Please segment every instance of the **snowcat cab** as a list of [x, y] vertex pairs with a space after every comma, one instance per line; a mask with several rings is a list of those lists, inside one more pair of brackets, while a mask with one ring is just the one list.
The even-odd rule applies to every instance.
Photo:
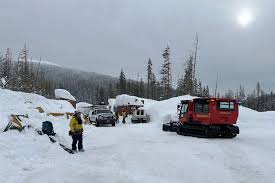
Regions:
[[236, 99], [218, 98], [198, 98], [191, 100], [185, 100], [181, 101], [181, 103], [179, 115], [179, 119], [178, 123], [167, 123], [163, 125], [163, 131], [175, 131], [181, 135], [187, 135], [201, 137], [225, 137], [232, 138], [239, 134], [239, 127], [235, 126], [238, 116], [238, 102]]

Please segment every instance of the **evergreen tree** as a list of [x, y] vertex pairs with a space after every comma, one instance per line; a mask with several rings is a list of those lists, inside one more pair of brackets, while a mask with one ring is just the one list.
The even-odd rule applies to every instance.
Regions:
[[234, 98], [234, 92], [230, 89], [229, 88], [227, 92], [226, 92], [224, 97], [227, 98]]
[[160, 74], [161, 74], [161, 84], [160, 82], [162, 89], [163, 87], [161, 97], [163, 99], [167, 99], [171, 97], [172, 93], [172, 79], [171, 70], [170, 53], [170, 49], [168, 45], [163, 52], [162, 57], [163, 55], [164, 61]]
[[140, 91], [139, 97], [145, 97], [145, 90], [144, 83], [142, 77], [141, 78], [139, 82], [139, 93]]
[[260, 98], [261, 94], [260, 96], [261, 92], [261, 87], [260, 82], [257, 82], [256, 89], [257, 104], [256, 110], [259, 111], [260, 103]]
[[125, 75], [123, 71], [123, 69], [121, 69], [119, 80], [119, 94], [125, 94], [126, 92], [126, 79]]
[[189, 60], [187, 62], [187, 66], [185, 70], [185, 74], [183, 80], [184, 85], [182, 86], [184, 86], [183, 91], [185, 95], [188, 94], [192, 95], [194, 94], [194, 90], [193, 73], [193, 56], [189, 56]]
[[152, 86], [153, 75], [152, 66], [152, 62], [150, 58], [149, 58], [147, 66], [147, 83], [146, 94], [147, 98], [152, 98], [152, 92], [151, 94], [152, 88], [151, 90]]
[[242, 102], [244, 101], [246, 97], [244, 87], [243, 88], [241, 84], [240, 86], [238, 96], [238, 100]]

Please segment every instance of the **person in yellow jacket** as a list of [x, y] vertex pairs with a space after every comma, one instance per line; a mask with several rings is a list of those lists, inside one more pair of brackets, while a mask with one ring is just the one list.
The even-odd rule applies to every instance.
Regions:
[[83, 128], [82, 124], [81, 113], [79, 111], [75, 111], [75, 112], [70, 121], [69, 126], [70, 128], [69, 135], [73, 136], [72, 137], [73, 142], [72, 143], [72, 150], [75, 151], [77, 150], [77, 147], [76, 147], [78, 144], [78, 150], [83, 152], [84, 151], [83, 146]]

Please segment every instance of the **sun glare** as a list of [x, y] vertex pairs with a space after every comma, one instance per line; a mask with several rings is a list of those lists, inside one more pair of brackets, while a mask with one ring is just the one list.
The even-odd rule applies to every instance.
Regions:
[[253, 21], [253, 17], [254, 19], [253, 15], [249, 10], [245, 9], [246, 10], [242, 10], [238, 16], [237, 19], [238, 24], [242, 26], [242, 27], [246, 27], [252, 23]]

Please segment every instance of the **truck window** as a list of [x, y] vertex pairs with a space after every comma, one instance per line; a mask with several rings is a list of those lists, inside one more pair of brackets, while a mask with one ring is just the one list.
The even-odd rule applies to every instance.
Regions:
[[203, 101], [195, 102], [195, 107], [194, 112], [197, 113], [209, 113], [209, 100], [205, 100], [207, 101]]
[[218, 101], [217, 104], [217, 108], [218, 110], [233, 111], [234, 109], [234, 102], [233, 101], [229, 102], [223, 101]]

